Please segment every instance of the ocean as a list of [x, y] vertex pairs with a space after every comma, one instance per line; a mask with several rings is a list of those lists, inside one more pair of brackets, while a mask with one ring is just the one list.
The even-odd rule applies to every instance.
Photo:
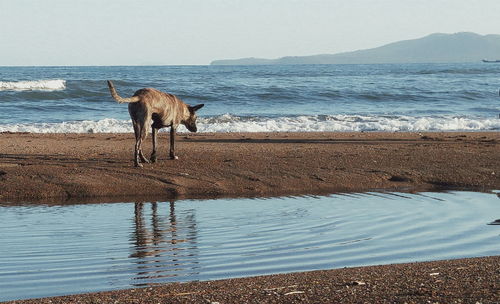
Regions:
[[[124, 66], [102, 67], [0, 67], [0, 132], [65, 133], [100, 133], [133, 132], [126, 104], [117, 104], [109, 95], [106, 80], [113, 80], [120, 95], [125, 97], [144, 87], [153, 87], [176, 95], [189, 104], [205, 103], [205, 107], [199, 111], [198, 132], [362, 131], [500, 131], [500, 64], [471, 63], [467, 64], [386, 64], [364, 65], [291, 65], [259, 66]], [[179, 131], [188, 132], [183, 126]]]

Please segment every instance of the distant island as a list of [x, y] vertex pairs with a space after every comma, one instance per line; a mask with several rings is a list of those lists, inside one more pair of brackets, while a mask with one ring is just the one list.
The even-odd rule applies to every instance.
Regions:
[[400, 41], [381, 46], [376, 48], [333, 54], [326, 54], [306, 56], [290, 56], [273, 59], [251, 58], [216, 60], [211, 62], [211, 65], [278, 65], [301, 64], [361, 64], [384, 63], [447, 63], [478, 62], [482, 61], [490, 62], [494, 62], [500, 59], [500, 35], [480, 35], [475, 33], [461, 32], [462, 33], [448, 34], [436, 33], [417, 39]]

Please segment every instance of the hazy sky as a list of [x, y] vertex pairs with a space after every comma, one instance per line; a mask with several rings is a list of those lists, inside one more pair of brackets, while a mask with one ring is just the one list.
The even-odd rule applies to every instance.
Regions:
[[209, 64], [211, 60], [247, 57], [273, 58], [290, 55], [309, 55], [347, 51], [376, 47], [394, 41], [418, 38], [436, 32], [451, 33], [467, 31], [483, 34], [500, 34], [500, 0], [258, 0], [0, 0], [0, 65], [72, 65]]

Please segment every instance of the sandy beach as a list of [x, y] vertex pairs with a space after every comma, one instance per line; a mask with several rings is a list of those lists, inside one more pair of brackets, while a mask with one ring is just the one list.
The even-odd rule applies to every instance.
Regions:
[[12, 304], [45, 303], [49, 304], [66, 303], [183, 303], [484, 303], [500, 303], [500, 257], [490, 257], [419, 263], [413, 263], [307, 272], [215, 281], [166, 284], [154, 287], [49, 298], [7, 302]]
[[[500, 189], [500, 132], [479, 132], [475, 133], [273, 133], [179, 134], [177, 145], [178, 160], [167, 160], [168, 134], [160, 133], [160, 162], [135, 169], [132, 160], [133, 134], [42, 134], [0, 133], [0, 202], [26, 201], [50, 203], [73, 202], [96, 202], [166, 200], [189, 198], [236, 197], [294, 195], [360, 191], [431, 191], [447, 189], [463, 189], [481, 191]], [[331, 270], [205, 282], [170, 284], [149, 288], [78, 295], [38, 300], [16, 301], [11, 303], [425, 303], [498, 303], [500, 299], [500, 257], [493, 257]], [[152, 148], [148, 139], [144, 152], [148, 155]]]
[[[464, 189], [484, 191], [500, 188], [500, 134], [496, 132], [469, 133], [218, 133], [178, 134], [176, 149], [179, 160], [168, 160], [168, 133], [160, 133], [159, 160], [156, 164], [145, 164], [143, 168], [135, 168], [132, 161], [134, 140], [132, 134], [40, 134], [0, 133], [0, 202], [44, 200], [48, 202], [69, 200], [116, 201], [127, 201], [138, 198], [161, 200], [188, 198], [296, 195], [305, 194], [322, 194], [351, 191], [413, 191], [451, 189]], [[146, 155], [150, 154], [151, 146], [149, 137], [144, 149]]]

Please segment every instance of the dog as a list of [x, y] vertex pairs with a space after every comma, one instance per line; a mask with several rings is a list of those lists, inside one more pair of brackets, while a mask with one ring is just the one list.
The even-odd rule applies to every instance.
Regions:
[[177, 127], [182, 123], [190, 132], [197, 132], [196, 119], [196, 111], [202, 108], [205, 104], [199, 104], [195, 106], [190, 106], [174, 95], [170, 94], [151, 88], [144, 88], [136, 91], [132, 97], [127, 98], [123, 98], [119, 96], [112, 82], [108, 80], [107, 82], [112, 97], [119, 103], [128, 103], [128, 108], [134, 130], [135, 138], [134, 163], [135, 167], [142, 167], [141, 162], [148, 163], [150, 162], [144, 155], [142, 151], [142, 143], [146, 138], [148, 129], [151, 124], [152, 130], [152, 134], [153, 150], [151, 156], [151, 162], [156, 162], [157, 158], [156, 151], [158, 130], [165, 127], [170, 127], [170, 159], [179, 159], [175, 154], [175, 135]]

